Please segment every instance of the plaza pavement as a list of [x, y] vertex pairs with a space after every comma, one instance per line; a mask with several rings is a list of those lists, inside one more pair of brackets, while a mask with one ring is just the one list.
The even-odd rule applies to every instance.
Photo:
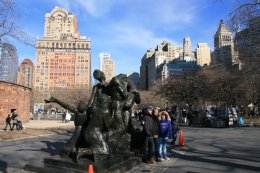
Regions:
[[60, 120], [30, 120], [29, 122], [25, 123], [24, 124], [25, 128], [42, 129], [54, 128], [67, 126], [68, 127], [74, 127], [74, 121], [71, 121], [67, 123], [62, 123], [62, 121]]
[[[27, 130], [27, 128], [30, 129], [46, 129], [50, 128], [67, 127], [74, 127], [74, 123], [75, 122], [71, 121], [67, 123], [62, 123], [62, 121], [60, 120], [31, 120], [28, 122], [23, 123], [23, 124]], [[4, 125], [0, 125], [0, 129], [2, 129], [6, 126]], [[8, 128], [9, 130], [9, 127]]]
[[[260, 137], [259, 128], [205, 128], [183, 127], [185, 147], [169, 146], [169, 156], [171, 159], [166, 161], [160, 162], [152, 165], [143, 163], [134, 167], [125, 173], [141, 173], [145, 172], [156, 173], [170, 173], [174, 172], [183, 173], [209, 173], [231, 172], [238, 173], [251, 172], [253, 173], [260, 172], [260, 148], [259, 141]], [[0, 144], [1, 148], [0, 155], [4, 156], [0, 161], [0, 166], [6, 165], [5, 170], [1, 167], [0, 171], [16, 172], [27, 163], [38, 160], [43, 160], [44, 157], [55, 155], [60, 147], [69, 136], [67, 135], [58, 134], [45, 137], [41, 137], [33, 139], [26, 139], [12, 142], [12, 141], [1, 142]], [[27, 128], [43, 128], [58, 127], [66, 125], [73, 126], [73, 122], [67, 123], [61, 123], [61, 121], [53, 121], [33, 120], [28, 123], [24, 123]], [[14, 162], [20, 166], [15, 168], [9, 165], [14, 165]], [[15, 154], [16, 157], [12, 156], [16, 151], [20, 152]], [[26, 156], [22, 154], [26, 152]]]

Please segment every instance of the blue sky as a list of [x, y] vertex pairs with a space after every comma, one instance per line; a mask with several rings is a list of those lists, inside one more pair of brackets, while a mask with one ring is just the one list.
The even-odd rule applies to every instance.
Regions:
[[[16, 0], [16, 6], [20, 16], [18, 23], [19, 27], [31, 35], [35, 40], [37, 36], [43, 37], [44, 31], [44, 15], [52, 10], [56, 6], [65, 8], [70, 12], [76, 14], [78, 21], [78, 28], [81, 34], [91, 38], [92, 71], [99, 67], [99, 58], [98, 56], [100, 52], [109, 52], [116, 64], [116, 74], [134, 71], [138, 72], [141, 64], [141, 59], [148, 48], [155, 48], [157, 44], [163, 40], [170, 41], [178, 46], [182, 46], [182, 41], [185, 36], [190, 36], [192, 44], [192, 48], [194, 51], [198, 42], [207, 42], [213, 52], [213, 37], [218, 27], [220, 19], [227, 20], [229, 12], [234, 6], [237, 0]], [[31, 58], [35, 63], [35, 48], [30, 47], [14, 41], [13, 43], [17, 48], [20, 63], [26, 57]]]

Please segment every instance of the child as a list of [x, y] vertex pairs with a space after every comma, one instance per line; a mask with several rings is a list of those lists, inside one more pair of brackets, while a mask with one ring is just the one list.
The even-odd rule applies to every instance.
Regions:
[[9, 126], [10, 131], [11, 129], [11, 118], [9, 113], [6, 119], [6, 125], [4, 129], [2, 130], [6, 131], [7, 129], [8, 124]]
[[160, 141], [159, 153], [160, 157], [159, 160], [168, 160], [169, 158], [167, 156], [167, 148], [168, 138], [172, 139], [172, 130], [171, 121], [169, 117], [169, 115], [166, 111], [162, 111], [160, 114], [160, 119], [161, 117], [160, 124], [160, 135], [159, 133]]

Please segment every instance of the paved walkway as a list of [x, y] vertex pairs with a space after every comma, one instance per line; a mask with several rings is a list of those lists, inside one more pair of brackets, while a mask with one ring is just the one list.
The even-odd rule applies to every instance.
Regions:
[[69, 126], [74, 127], [74, 121], [71, 121], [67, 123], [62, 123], [61, 120], [31, 120], [27, 123], [24, 123], [25, 128], [42, 129], [57, 127], [65, 126]]
[[[31, 129], [44, 129], [60, 127], [65, 127], [63, 126], [70, 127], [74, 127], [74, 121], [71, 121], [67, 123], [62, 123], [61, 120], [30, 120], [29, 122], [25, 123], [22, 124], [24, 125], [26, 129], [30, 128]], [[6, 126], [4, 125], [0, 125], [0, 129], [2, 129]], [[9, 130], [9, 127], [8, 128]]]

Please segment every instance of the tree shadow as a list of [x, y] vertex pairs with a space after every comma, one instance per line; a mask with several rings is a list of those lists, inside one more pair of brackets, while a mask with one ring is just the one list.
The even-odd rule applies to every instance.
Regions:
[[9, 173], [7, 171], [8, 163], [4, 161], [0, 160], [0, 172], [5, 173]]
[[[225, 170], [220, 171], [227, 172], [234, 172], [238, 169], [246, 171], [244, 172], [251, 171], [260, 172], [260, 156], [259, 158], [260, 153], [259, 148], [251, 141], [242, 140], [239, 138], [226, 139], [213, 134], [210, 136], [206, 136], [205, 140], [203, 133], [202, 136], [196, 137], [192, 136], [188, 136], [188, 145], [184, 146], [185, 154], [176, 152], [184, 149], [179, 148], [171, 150], [171, 154], [173, 154], [175, 158], [177, 158], [191, 162], [200, 162], [196, 167], [189, 165], [185, 166], [185, 168], [189, 167], [199, 169], [205, 169], [202, 163], [208, 164], [212, 164], [222, 166]], [[216, 170], [212, 167], [208, 167], [209, 172], [219, 171], [221, 170]], [[171, 169], [176, 169], [176, 166], [172, 166]], [[248, 133], [243, 132], [247, 135]]]
[[41, 142], [47, 145], [45, 146], [48, 148], [43, 147], [45, 148], [35, 149], [37, 150], [33, 149], [17, 149], [17, 151], [40, 151], [50, 154], [52, 156], [59, 154], [60, 151], [63, 146], [64, 146], [65, 142], [57, 142], [43, 141], [39, 141]]
[[62, 142], [53, 142], [45, 141], [41, 141], [41, 142], [46, 144], [47, 148], [42, 148], [39, 150], [47, 153], [48, 153], [52, 156], [59, 154], [59, 152], [64, 145], [66, 143]]
[[257, 171], [259, 172], [260, 170], [260, 168], [256, 166], [248, 165], [240, 163], [234, 163], [225, 161], [209, 159], [200, 157], [201, 156], [196, 156], [184, 155], [176, 153], [175, 156], [179, 158], [184, 160], [200, 162], [204, 163], [208, 163], [218, 165], [224, 166], [229, 169], [229, 173], [230, 172], [235, 168], [246, 170]]

